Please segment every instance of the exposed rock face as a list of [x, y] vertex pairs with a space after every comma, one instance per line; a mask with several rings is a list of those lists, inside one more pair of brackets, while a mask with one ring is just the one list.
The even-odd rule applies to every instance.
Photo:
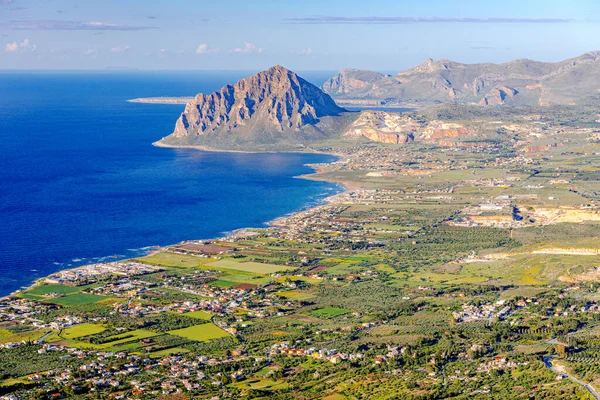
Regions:
[[511, 99], [518, 94], [518, 90], [504, 86], [502, 87], [498, 87], [491, 90], [479, 103], [481, 105], [500, 105], [505, 104], [505, 100]]
[[436, 143], [445, 146], [455, 146], [460, 143], [452, 140], [473, 133], [470, 129], [459, 123], [446, 122], [438, 120], [427, 121], [415, 118], [406, 114], [382, 111], [368, 110], [370, 111], [362, 111], [359, 116], [344, 134], [344, 136], [357, 138], [362, 137], [377, 142], [383, 143], [400, 144], [414, 142]]
[[409, 117], [396, 113], [391, 113], [380, 111], [363, 111], [358, 119], [353, 123], [351, 127], [345, 134], [345, 136], [356, 137], [364, 137], [373, 141], [385, 143], [397, 144], [411, 142], [414, 140], [414, 135], [420, 126], [420, 123]]
[[251, 140], [253, 135], [284, 135], [288, 132], [301, 131], [305, 126], [318, 124], [323, 117], [339, 115], [346, 110], [337, 106], [330, 96], [322, 92], [319, 88], [304, 80], [294, 73], [280, 66], [276, 66], [240, 81], [233, 85], [227, 85], [220, 90], [211, 94], [199, 94], [187, 104], [184, 111], [176, 123], [171, 139], [227, 134], [232, 135], [237, 132]]
[[469, 129], [460, 124], [456, 123], [450, 123], [439, 121], [431, 121], [428, 125], [424, 130], [421, 138], [425, 140], [430, 139], [456, 138], [462, 135], [472, 133]]
[[332, 94], [339, 94], [348, 93], [354, 90], [362, 88], [370, 84], [389, 76], [380, 73], [368, 71], [363, 71], [355, 69], [343, 69], [343, 70], [323, 84], [322, 89], [326, 92]]
[[[524, 59], [501, 64], [486, 63], [476, 64], [464, 64], [442, 59], [437, 61], [429, 59], [411, 69], [399, 73], [395, 76], [389, 76], [366, 71], [341, 72], [323, 86], [324, 91], [343, 101], [365, 99], [395, 103], [441, 102], [471, 103], [485, 105], [500, 105], [504, 104], [527, 105], [568, 104], [582, 98], [597, 94], [600, 89], [600, 52], [590, 52], [575, 58], [555, 63], [540, 62]], [[357, 80], [358, 76], [367, 78]]]

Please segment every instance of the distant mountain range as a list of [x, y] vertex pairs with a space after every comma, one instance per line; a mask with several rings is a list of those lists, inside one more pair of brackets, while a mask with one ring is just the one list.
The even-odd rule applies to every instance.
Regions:
[[600, 52], [589, 52], [578, 57], [554, 63], [521, 59], [502, 64], [485, 63], [475, 64], [465, 64], [442, 59], [438, 61], [429, 59], [415, 67], [392, 76], [375, 72], [350, 69], [344, 69], [321, 86], [323, 90], [341, 104], [360, 104], [367, 105], [451, 102], [486, 106], [495, 105], [533, 105], [572, 104], [583, 98], [598, 94], [600, 87]]

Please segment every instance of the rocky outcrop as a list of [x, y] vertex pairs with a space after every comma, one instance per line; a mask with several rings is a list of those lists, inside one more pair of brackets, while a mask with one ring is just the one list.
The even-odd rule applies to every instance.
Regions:
[[414, 136], [421, 126], [420, 122], [403, 114], [380, 111], [363, 111], [358, 119], [354, 122], [350, 128], [344, 135], [350, 137], [363, 137], [376, 142], [394, 144], [408, 143], [414, 141]]
[[[444, 146], [468, 146], [460, 141], [462, 137], [472, 133], [471, 129], [459, 123], [447, 122], [439, 120], [426, 121], [407, 114], [374, 110], [362, 111], [358, 117], [344, 134], [345, 137], [363, 138], [382, 143], [400, 144], [414, 142], [432, 143]], [[489, 147], [489, 142], [483, 144]], [[459, 141], [452, 140], [457, 138]]]
[[329, 94], [339, 94], [348, 93], [354, 90], [360, 89], [370, 84], [390, 76], [375, 72], [352, 69], [344, 69], [327, 81], [322, 85], [322, 89]]
[[424, 130], [422, 136], [423, 140], [434, 139], [456, 138], [460, 136], [471, 133], [471, 131], [467, 128], [461, 124], [457, 123], [451, 123], [440, 121], [431, 121], [428, 125]]
[[[469, 104], [479, 104], [483, 106], [506, 105], [530, 105], [571, 104], [577, 100], [597, 94], [600, 89], [600, 52], [589, 52], [578, 57], [556, 63], [540, 62], [525, 59], [517, 60], [502, 64], [485, 63], [475, 64], [464, 64], [443, 59], [436, 61], [429, 59], [410, 69], [391, 76], [365, 71], [341, 72], [323, 86], [324, 91], [343, 101], [362, 99], [377, 100], [400, 104], [405, 103], [412, 104], [438, 102], [449, 102]], [[361, 79], [356, 76], [366, 77]]]
[[324, 93], [318, 88], [292, 72], [280, 66], [276, 66], [265, 71], [239, 81], [235, 84], [226, 86], [210, 95], [199, 94], [187, 104], [176, 124], [173, 134], [167, 140], [195, 137], [239, 134], [250, 142], [255, 136], [261, 140], [277, 140], [279, 135], [291, 135], [295, 132], [300, 132], [307, 126], [317, 126], [323, 117], [338, 116], [346, 110], [337, 106], [330, 96]]
[[518, 91], [509, 87], [503, 86], [492, 89], [485, 97], [480, 100], [479, 104], [484, 106], [491, 105], [504, 105], [507, 99], [511, 99], [518, 94]]

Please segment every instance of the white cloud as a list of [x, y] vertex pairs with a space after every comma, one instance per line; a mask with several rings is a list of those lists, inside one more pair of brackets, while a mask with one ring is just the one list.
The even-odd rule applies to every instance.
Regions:
[[15, 52], [18, 50], [18, 46], [17, 42], [12, 42], [14, 43], [7, 43], [5, 46], [4, 51], [7, 52]]
[[221, 50], [217, 48], [211, 48], [208, 44], [204, 43], [201, 43], [196, 50], [196, 54], [202, 54], [217, 53]]
[[115, 47], [111, 48], [110, 52], [113, 53], [123, 53], [131, 49], [130, 48], [129, 46], [118, 46], [120, 47]]
[[255, 52], [260, 53], [264, 52], [262, 48], [258, 48], [252, 43], [246, 42], [243, 48], [235, 48], [231, 51], [237, 53], [244, 53], [246, 54]]
[[81, 53], [81, 55], [91, 57], [96, 57], [98, 53], [96, 48], [91, 48]]
[[151, 26], [135, 26], [110, 23], [95, 21], [90, 22], [59, 20], [13, 20], [6, 22], [0, 22], [0, 28], [15, 30], [80, 30], [103, 31], [115, 30], [118, 31], [131, 31], [157, 29], [157, 27]]
[[310, 48], [304, 48], [306, 49], [296, 50], [292, 50], [291, 53], [293, 55], [308, 55], [312, 54], [312, 49]]
[[17, 52], [21, 53], [30, 51], [33, 52], [36, 50], [37, 46], [31, 43], [30, 43], [29, 39], [24, 39], [22, 42], [18, 43], [16, 41], [11, 43], [7, 43], [5, 46], [4, 51], [7, 52]]

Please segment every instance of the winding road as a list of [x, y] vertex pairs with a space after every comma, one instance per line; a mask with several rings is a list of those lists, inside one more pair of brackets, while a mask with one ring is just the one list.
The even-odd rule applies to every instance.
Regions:
[[582, 386], [588, 390], [588, 391], [595, 399], [600, 400], [600, 395], [596, 391], [591, 385], [579, 380], [576, 378], [564, 372], [562, 372], [553, 367], [551, 360], [556, 356], [546, 356], [543, 360], [545, 366], [551, 371], [555, 373], [566, 377], [570, 380]]

